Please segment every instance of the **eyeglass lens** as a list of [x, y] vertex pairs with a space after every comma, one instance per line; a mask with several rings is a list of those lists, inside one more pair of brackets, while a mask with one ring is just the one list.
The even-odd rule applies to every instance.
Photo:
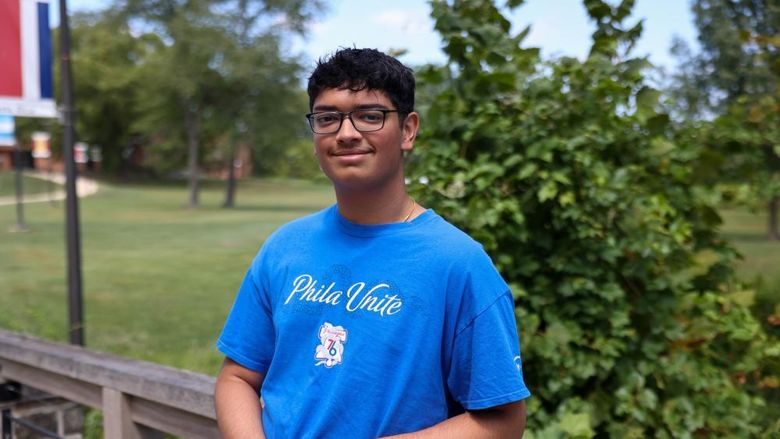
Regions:
[[385, 117], [385, 113], [380, 110], [357, 110], [349, 113], [331, 112], [325, 112], [313, 114], [310, 119], [313, 131], [320, 134], [335, 133], [340, 129], [344, 119], [349, 118], [352, 122], [356, 130], [363, 132], [367, 132], [380, 130], [383, 126]]

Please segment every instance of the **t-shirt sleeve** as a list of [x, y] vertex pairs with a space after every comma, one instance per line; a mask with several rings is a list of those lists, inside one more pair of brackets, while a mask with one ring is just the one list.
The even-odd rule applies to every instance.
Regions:
[[270, 364], [275, 348], [275, 334], [267, 288], [267, 283], [259, 274], [259, 266], [262, 261], [262, 251], [250, 267], [242, 283], [232, 308], [225, 323], [223, 330], [217, 342], [217, 348], [226, 356], [246, 368], [262, 373], [266, 372]]
[[468, 410], [484, 409], [524, 399], [531, 395], [523, 380], [520, 348], [514, 314], [514, 306], [511, 293], [507, 290], [456, 334], [450, 369], [447, 380], [452, 397]]

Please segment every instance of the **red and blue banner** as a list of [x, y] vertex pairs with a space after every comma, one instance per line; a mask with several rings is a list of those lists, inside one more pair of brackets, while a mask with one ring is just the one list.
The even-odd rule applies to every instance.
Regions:
[[0, 114], [8, 114], [16, 116], [41, 117], [56, 117], [57, 113], [53, 95], [52, 68], [52, 44], [49, 23], [49, 0], [0, 0]]

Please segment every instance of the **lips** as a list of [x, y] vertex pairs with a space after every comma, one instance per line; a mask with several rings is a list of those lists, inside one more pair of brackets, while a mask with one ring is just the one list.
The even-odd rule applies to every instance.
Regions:
[[343, 149], [332, 151], [330, 155], [338, 157], [345, 157], [361, 155], [370, 154], [373, 152], [371, 149], [365, 148], [351, 148], [349, 149]]

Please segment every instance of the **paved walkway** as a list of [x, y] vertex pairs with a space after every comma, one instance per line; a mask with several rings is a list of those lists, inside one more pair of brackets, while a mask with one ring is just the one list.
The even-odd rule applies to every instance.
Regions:
[[[66, 193], [63, 188], [65, 183], [65, 178], [64, 174], [56, 173], [32, 172], [24, 172], [25, 177], [36, 178], [53, 182], [59, 186], [54, 192], [39, 193], [23, 196], [23, 201], [25, 204], [30, 203], [36, 203], [63, 200], [66, 198]], [[98, 183], [94, 180], [83, 177], [78, 177], [76, 184], [76, 189], [78, 197], [80, 198], [92, 195], [98, 192], [99, 188]], [[0, 206], [12, 205], [16, 204], [16, 196], [0, 197]]]

